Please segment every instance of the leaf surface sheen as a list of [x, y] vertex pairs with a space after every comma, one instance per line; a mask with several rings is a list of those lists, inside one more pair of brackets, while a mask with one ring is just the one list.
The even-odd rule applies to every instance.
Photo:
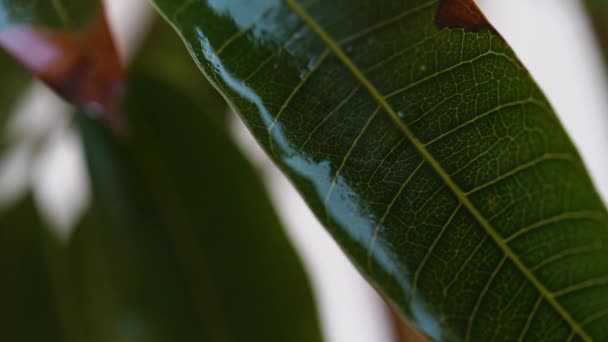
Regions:
[[424, 0], [394, 1], [298, 1], [293, 0], [225, 1], [180, 1], [154, 0], [161, 11], [182, 35], [202, 70], [240, 114], [260, 142], [293, 181], [318, 216], [363, 273], [426, 335], [436, 340], [605, 340], [608, 336], [608, 262], [608, 221], [605, 208], [597, 195], [578, 154], [540, 90], [504, 40], [491, 30], [459, 28], [437, 28], [435, 18], [441, 2]]

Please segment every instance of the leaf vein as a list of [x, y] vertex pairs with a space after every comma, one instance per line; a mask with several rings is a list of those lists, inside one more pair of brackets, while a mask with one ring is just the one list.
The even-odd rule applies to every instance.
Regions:
[[504, 264], [507, 259], [507, 255], [505, 253], [494, 270], [491, 274], [488, 280], [484, 286], [478, 298], [470, 316], [468, 320], [467, 329], [465, 337], [465, 342], [470, 341], [473, 328], [473, 324], [476, 317], [480, 309], [481, 304], [486, 295], [490, 288], [494, 280], [502, 268]]
[[226, 39], [222, 45], [216, 50], [216, 56], [219, 57], [224, 50], [241, 37], [251, 31], [261, 19], [273, 9], [272, 5], [268, 7], [259, 13], [249, 24], [238, 31], [233, 35]]
[[[282, 51], [282, 48], [278, 48], [266, 57], [264, 59], [250, 74], [243, 79], [243, 82], [247, 83], [250, 79], [254, 77], [259, 72]], [[307, 27], [304, 26], [294, 31], [283, 45], [285, 47], [289, 45], [293, 40], [299, 38], [299, 32], [303, 29]]]
[[416, 270], [413, 277], [412, 286], [412, 296], [414, 296], [416, 292], [417, 288], [417, 284], [419, 276], [426, 263], [434, 251], [435, 248], [444, 234], [448, 227], [454, 219], [459, 210], [463, 206], [460, 202], [453, 211], [443, 226], [426, 253]]
[[425, 146], [429, 146], [436, 142], [445, 138], [476, 122], [481, 119], [486, 117], [492, 114], [498, 113], [502, 110], [513, 107], [522, 106], [530, 104], [538, 104], [539, 102], [531, 97], [526, 99], [513, 101], [505, 104], [499, 105], [485, 112], [475, 116], [475, 117], [443, 133], [429, 141], [423, 144]]
[[531, 313], [530, 313], [522, 330], [519, 337], [518, 336], [518, 341], [523, 341], [530, 327], [539, 308], [541, 303], [542, 303], [542, 296], [539, 295], [532, 309]]
[[63, 0], [52, 0], [52, 3], [53, 7], [57, 13], [57, 14], [65, 27], [69, 27], [70, 23], [70, 17], [67, 10], [64, 5], [62, 1]]
[[577, 292], [579, 291], [596, 287], [604, 286], [608, 285], [608, 277], [600, 277], [591, 279], [572, 285], [560, 290], [554, 292], [554, 297], [559, 297]]
[[323, 118], [320, 123], [315, 126], [311, 131], [296, 153], [298, 156], [306, 146], [316, 132], [337, 112], [351, 99], [360, 88], [361, 87], [357, 86], [339, 103], [337, 107], [333, 109], [330, 113]]
[[570, 220], [582, 220], [599, 221], [604, 218], [601, 212], [585, 210], [569, 212], [562, 213], [548, 218], [543, 219], [539, 221], [517, 230], [516, 232], [509, 236], [504, 239], [505, 242], [508, 243], [519, 237], [524, 235], [530, 232], [545, 226]]
[[557, 153], [547, 153], [530, 161], [520, 165], [509, 171], [487, 182], [472, 189], [465, 193], [466, 196], [469, 196], [488, 187], [496, 184], [503, 180], [504, 180], [535, 166], [547, 161], [571, 161], [575, 160], [574, 156], [569, 154]]
[[269, 126], [268, 129], [269, 145], [271, 149], [273, 148], [272, 131], [278, 121], [291, 101], [313, 74], [318, 69], [325, 59], [329, 54], [329, 50], [325, 50], [317, 59], [313, 65], [306, 73], [281, 106], [273, 121]]
[[341, 45], [348, 43], [361, 38], [382, 28], [397, 22], [409, 16], [417, 13], [423, 10], [431, 7], [437, 4], [438, 2], [437, 0], [433, 0], [403, 12], [391, 18], [381, 21], [362, 30], [341, 40], [338, 44]]
[[370, 116], [365, 124], [351, 145], [349, 149], [345, 155], [333, 179], [329, 189], [325, 197], [324, 203], [326, 206], [337, 183], [338, 179], [350, 156], [360, 140], [364, 134], [367, 130], [373, 120], [381, 109], [379, 105]]
[[530, 269], [534, 272], [542, 268], [547, 265], [565, 258], [590, 253], [596, 252], [602, 249], [602, 245], [600, 240], [600, 242], [588, 245], [566, 249], [560, 252], [541, 261]]
[[484, 236], [477, 245], [471, 253], [466, 259], [458, 270], [454, 275], [451, 281], [444, 287], [443, 292], [444, 297], [447, 297], [448, 295], [449, 290], [453, 284], [457, 281], [461, 274], [472, 259], [487, 239], [488, 235], [484, 235]]
[[388, 206], [387, 206], [383, 215], [373, 230], [373, 234], [368, 253], [368, 268], [371, 264], [371, 258], [373, 255], [373, 249], [377, 239], [380, 230], [391, 210], [398, 198], [406, 187], [414, 177], [424, 164], [424, 159], [418, 165], [406, 179], [402, 184], [398, 191], [392, 199]]
[[506, 54], [489, 50], [475, 57], [468, 60], [461, 61], [453, 65], [444, 68], [431, 74], [424, 77], [418, 80], [414, 81], [403, 87], [392, 91], [387, 94], [382, 96], [386, 100], [412, 89], [424, 83], [434, 79], [444, 74], [454, 70], [462, 66], [467, 65], [471, 65], [475, 62], [486, 57], [491, 56], [501, 57], [506, 59], [513, 63], [514, 63]]
[[177, 21], [179, 15], [191, 7], [199, 2], [198, 0], [188, 0], [181, 5], [174, 11], [172, 16], [171, 16], [173, 20]]
[[423, 157], [450, 188], [497, 245], [539, 292], [571, 327], [585, 340], [590, 341], [591, 339], [577, 321], [563, 307], [550, 292], [534, 275], [508, 245], [504, 241], [500, 235], [489, 223], [480, 212], [466, 196], [457, 184], [450, 177], [439, 163], [421, 143], [406, 124], [401, 121], [397, 113], [387, 101], [387, 100], [345, 53], [339, 45], [325, 31], [310, 14], [299, 5], [296, 0], [283, 0], [311, 29], [327, 46], [345, 66], [369, 92], [380, 106], [385, 110], [390, 117], [408, 138]]

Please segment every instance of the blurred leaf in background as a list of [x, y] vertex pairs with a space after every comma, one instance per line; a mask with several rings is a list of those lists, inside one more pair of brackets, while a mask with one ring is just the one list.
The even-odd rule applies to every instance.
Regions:
[[[19, 65], [12, 58], [2, 51], [0, 51], [0, 74], [5, 85], [11, 85], [9, 86], [2, 86], [0, 93], [0, 131], [4, 132], [6, 128], [6, 124], [9, 119], [11, 111], [21, 98], [21, 96], [26, 88], [31, 82], [31, 76]], [[6, 137], [2, 135], [2, 140], [1, 145], [5, 144]]]
[[[124, 244], [124, 248], [106, 248], [104, 250], [127, 253], [109, 264], [124, 267], [123, 277], [114, 276], [126, 296], [119, 303], [136, 303], [137, 311], [160, 320], [140, 331], [149, 333], [144, 340], [154, 337], [159, 340], [266, 341], [296, 340], [307, 341], [320, 340], [311, 293], [307, 286], [308, 282], [299, 263], [281, 230], [261, 186], [250, 167], [229, 142], [219, 127], [195, 110], [194, 104], [153, 78], [131, 78], [128, 109], [131, 136], [126, 144], [116, 143], [110, 133], [92, 121], [85, 119], [82, 130], [98, 202], [111, 228], [103, 230], [105, 235], [115, 234], [110, 240]], [[231, 182], [217, 181], [227, 177]]]
[[163, 79], [171, 83], [174, 88], [183, 94], [187, 95], [209, 114], [223, 121], [228, 107], [225, 101], [204, 77], [201, 77], [199, 69], [187, 53], [186, 48], [173, 29], [161, 18], [156, 18], [155, 23], [147, 35], [144, 43], [145, 51], [138, 54], [130, 66], [131, 72], [143, 71]]
[[0, 31], [12, 26], [43, 27], [57, 29], [79, 30], [86, 26], [92, 18], [99, 14], [100, 4], [99, 0], [87, 0], [73, 1], [51, 0], [44, 1], [34, 0], [4, 0], [0, 5], [2, 12], [0, 19]]
[[588, 11], [590, 17], [600, 45], [604, 54], [605, 59], [608, 64], [608, 1], [604, 0], [583, 0], [586, 7]]
[[[120, 136], [97, 118], [100, 113], [87, 106], [81, 107], [74, 119], [81, 133], [93, 187], [93, 203], [67, 243], [53, 236], [54, 229], [41, 219], [35, 204], [28, 196], [4, 209], [0, 221], [2, 244], [0, 270], [5, 276], [0, 284], [1, 313], [0, 339], [14, 341], [288, 341], [321, 341], [314, 301], [302, 266], [286, 237], [255, 171], [230, 140], [219, 119], [226, 107], [197, 73], [189, 57], [165, 24], [159, 22], [130, 72], [123, 109], [128, 128]], [[205, 94], [206, 109], [200, 99], [199, 94]], [[196, 79], [178, 75], [197, 75]]]
[[0, 284], [0, 325], [1, 329], [0, 338], [5, 341], [41, 341], [58, 342], [64, 340], [52, 286], [50, 263], [47, 257], [47, 252], [49, 239], [48, 234], [38, 214], [33, 200], [29, 196], [24, 198], [8, 211], [4, 210], [0, 215], [0, 270], [2, 277]]

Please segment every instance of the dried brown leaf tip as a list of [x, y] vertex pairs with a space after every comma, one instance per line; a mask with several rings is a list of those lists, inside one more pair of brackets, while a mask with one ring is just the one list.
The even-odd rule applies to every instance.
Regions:
[[462, 28], [475, 31], [484, 30], [489, 30], [495, 33], [498, 33], [489, 22], [476, 4], [474, 0], [442, 0], [438, 9], [436, 19], [436, 25], [440, 28]]
[[121, 111], [121, 101], [125, 86], [125, 72], [117, 52], [105, 15], [102, 13], [91, 22], [84, 31], [54, 30], [43, 28], [24, 26], [12, 26], [0, 31], [0, 45], [34, 75], [46, 83], [68, 101], [85, 108], [88, 112], [99, 115], [115, 130], [121, 132], [125, 129]]

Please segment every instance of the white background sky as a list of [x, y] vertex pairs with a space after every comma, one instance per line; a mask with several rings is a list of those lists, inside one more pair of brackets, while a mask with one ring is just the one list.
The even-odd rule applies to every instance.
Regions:
[[[511, 45], [547, 94], [579, 149], [604, 199], [608, 199], [608, 95], [608, 88], [599, 51], [592, 40], [591, 29], [578, 2], [574, 0], [479, 0], [480, 5], [491, 21]], [[234, 133], [241, 146], [262, 171], [280, 215], [304, 260], [305, 265], [311, 275], [314, 290], [317, 295], [327, 342], [392, 342], [387, 315], [381, 301], [357, 273], [313, 216], [289, 183], [259, 150], [245, 129], [235, 120]], [[43, 158], [35, 162], [33, 174], [27, 172], [27, 136], [42, 126], [50, 124], [53, 112], [65, 111], [65, 107], [41, 86], [36, 84], [24, 98], [17, 111], [21, 114], [11, 127], [11, 134], [25, 141], [10, 154], [9, 160], [0, 160], [0, 194], [16, 194], [25, 182], [35, 179], [36, 197], [45, 209], [46, 216], [65, 230], [78, 216], [79, 211], [87, 202], [88, 188], [78, 139], [60, 122]], [[132, 53], [133, 43], [146, 27], [146, 13], [150, 13], [146, 0], [110, 0], [110, 14], [124, 57]]]

